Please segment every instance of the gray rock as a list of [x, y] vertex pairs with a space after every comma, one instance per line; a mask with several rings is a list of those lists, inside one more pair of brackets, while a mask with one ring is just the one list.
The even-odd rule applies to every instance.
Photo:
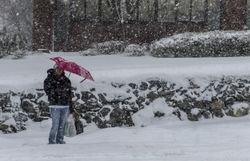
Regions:
[[137, 97], [139, 97], [139, 92], [140, 91], [136, 90], [132, 92], [134, 93], [133, 94]]
[[134, 124], [133, 122], [130, 114], [129, 111], [123, 110], [119, 108], [114, 108], [114, 109], [110, 114], [110, 119], [109, 121], [112, 127], [120, 126], [125, 125], [129, 126], [133, 126]]
[[138, 85], [134, 83], [129, 83], [128, 85], [133, 89], [137, 89], [138, 87]]
[[98, 127], [99, 128], [103, 129], [101, 128], [107, 128], [108, 126], [107, 127], [107, 122], [103, 121], [102, 120], [102, 119], [97, 116], [93, 119], [93, 120]]
[[27, 99], [26, 99], [22, 101], [21, 108], [25, 111], [23, 112], [30, 113], [35, 113], [36, 112], [35, 109], [34, 105]]
[[188, 119], [188, 120], [193, 121], [199, 121], [200, 116], [201, 117], [200, 113], [199, 115], [195, 115], [190, 113], [187, 115]]
[[9, 127], [10, 126], [0, 123], [0, 131], [6, 131]]
[[156, 80], [152, 80], [147, 82], [149, 83], [149, 88], [150, 90], [155, 87], [157, 90], [161, 88], [162, 87], [161, 82], [162, 81]]
[[103, 117], [105, 117], [110, 113], [111, 109], [106, 107], [102, 108], [99, 112], [99, 114]]
[[237, 110], [234, 116], [236, 117], [240, 117], [245, 116], [249, 114], [249, 108], [240, 108], [242, 109], [237, 109]]
[[[92, 122], [92, 118], [90, 114], [89, 113], [85, 113], [87, 114], [84, 114], [82, 118], [86, 120], [86, 123], [91, 123]], [[93, 121], [94, 121], [94, 120], [93, 119]]]
[[225, 105], [223, 101], [222, 100], [215, 97], [212, 99], [211, 107], [212, 115], [212, 116], [221, 117], [223, 117], [224, 116], [223, 109], [225, 109]]
[[105, 94], [99, 93], [101, 94], [98, 94], [99, 99], [102, 104], [105, 105], [109, 102], [107, 100], [104, 95]]
[[145, 82], [141, 82], [140, 86], [139, 87], [140, 90], [144, 91], [148, 89], [148, 84]]
[[81, 93], [82, 95], [81, 99], [85, 102], [88, 102], [89, 100], [93, 101], [97, 101], [97, 99], [95, 95], [88, 91], [83, 92]]
[[226, 97], [225, 104], [226, 106], [230, 106], [233, 105], [236, 100], [232, 97], [228, 97], [227, 99]]
[[24, 122], [28, 121], [28, 115], [24, 113], [20, 112], [14, 115], [14, 117], [15, 121], [18, 122]]
[[122, 83], [118, 83], [112, 82], [111, 85], [116, 88], [120, 88], [126, 85]]
[[29, 99], [29, 100], [37, 98], [36, 97], [36, 95], [31, 93], [27, 93], [29, 94], [26, 94], [22, 97], [25, 99]]
[[175, 94], [175, 91], [163, 90], [158, 92], [159, 97], [163, 97], [167, 100], [165, 101], [170, 101]]
[[158, 98], [159, 98], [159, 96], [156, 92], [152, 91], [151, 92], [147, 94], [147, 99], [151, 102], [152, 102]]
[[154, 113], [154, 117], [158, 117], [158, 118], [166, 116], [164, 115], [166, 114], [159, 111], [158, 111]]
[[81, 99], [81, 95], [79, 93], [75, 93], [75, 97], [78, 99]]
[[138, 105], [142, 105], [142, 103], [144, 103], [146, 99], [144, 97], [140, 96], [139, 96], [136, 101], [136, 102]]

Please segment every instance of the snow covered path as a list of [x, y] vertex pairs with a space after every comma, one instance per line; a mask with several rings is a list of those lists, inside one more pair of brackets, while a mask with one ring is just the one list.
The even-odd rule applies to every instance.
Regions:
[[[54, 63], [49, 58], [57, 56], [61, 56], [68, 60], [74, 61], [83, 66], [90, 71], [96, 81], [93, 83], [89, 81], [84, 82], [84, 85], [91, 86], [104, 81], [132, 81], [141, 80], [154, 77], [164, 78], [176, 82], [183, 80], [183, 78], [196, 77], [214, 77], [226, 75], [233, 75], [237, 76], [246, 75], [250, 75], [250, 57], [206, 58], [156, 58], [148, 56], [138, 57], [129, 57], [122, 55], [94, 56], [82, 56], [77, 53], [54, 53], [50, 54], [41, 54], [31, 55], [19, 60], [5, 59], [0, 59], [0, 73], [4, 73], [0, 75], [0, 88], [2, 91], [17, 90], [21, 90], [33, 88], [42, 88], [42, 83], [46, 76], [47, 69], [52, 67]], [[78, 83], [82, 80], [81, 78], [72, 74], [70, 78], [72, 81], [74, 86], [81, 86], [83, 85]]]
[[204, 120], [200, 122], [178, 121], [179, 120], [167, 119], [154, 121], [151, 125], [146, 127], [120, 128], [112, 128], [100, 130], [93, 126], [89, 126], [84, 133], [73, 138], [66, 138], [67, 145], [47, 145], [47, 135], [50, 125], [50, 121], [44, 122], [40, 125], [40, 123], [32, 123], [29, 130], [16, 134], [6, 135], [0, 134], [0, 160], [4, 161], [85, 161], [149, 161], [236, 161], [246, 161], [250, 160], [250, 116], [242, 118], [228, 118], [209, 120]]

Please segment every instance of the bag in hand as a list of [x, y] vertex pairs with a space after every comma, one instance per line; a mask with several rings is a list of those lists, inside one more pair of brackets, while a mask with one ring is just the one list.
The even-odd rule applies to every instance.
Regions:
[[74, 137], [76, 134], [75, 122], [74, 118], [72, 114], [71, 113], [68, 117], [68, 118], [65, 125], [64, 131], [64, 135], [67, 137]]

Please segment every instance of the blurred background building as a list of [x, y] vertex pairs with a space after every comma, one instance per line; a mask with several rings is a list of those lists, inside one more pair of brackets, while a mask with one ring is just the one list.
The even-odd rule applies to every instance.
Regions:
[[188, 32], [202, 32], [216, 30], [247, 30], [250, 26], [250, 0], [33, 0], [33, 50], [42, 49], [47, 49], [55, 51], [77, 51], [86, 49], [93, 43], [115, 40], [122, 41], [126, 41], [130, 43], [148, 43], [158, 39], [164, 37], [177, 33]]

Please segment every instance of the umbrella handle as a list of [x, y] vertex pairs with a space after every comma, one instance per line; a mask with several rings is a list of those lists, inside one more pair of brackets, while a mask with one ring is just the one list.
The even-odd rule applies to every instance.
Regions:
[[68, 76], [69, 79], [71, 75], [71, 71]]
[[86, 78], [81, 81], [80, 82], [80, 83], [84, 82], [87, 78]]

